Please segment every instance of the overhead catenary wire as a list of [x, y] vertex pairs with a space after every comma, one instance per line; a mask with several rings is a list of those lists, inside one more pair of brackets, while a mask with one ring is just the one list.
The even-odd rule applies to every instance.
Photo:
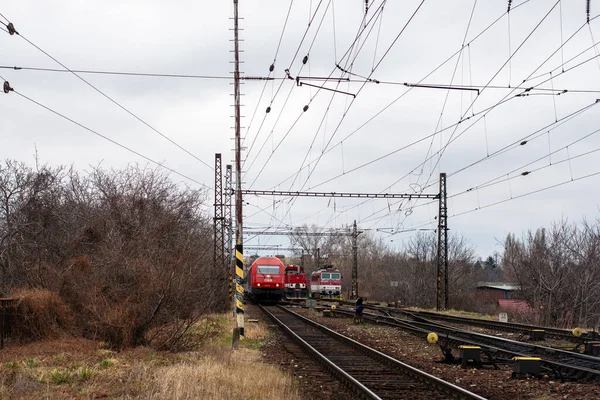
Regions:
[[[491, 84], [493, 81], [504, 68], [532, 36], [556, 7], [559, 4], [560, 0], [557, 1], [531, 31], [509, 57], [509, 58], [490, 79], [487, 84]], [[439, 153], [439, 157], [430, 172], [430, 174], [425, 184], [425, 187], [432, 176], [433, 172], [441, 160], [448, 146], [452, 143], [458, 127], [458, 124], [451, 134], [448, 141]], [[481, 93], [487, 89], [484, 87], [471, 103], [461, 118], [464, 118], [480, 97]], [[460, 137], [466, 130], [459, 135]], [[562, 43], [559, 49], [563, 47]], [[505, 98], [511, 94], [509, 93]]]
[[[361, 21], [361, 25], [359, 28], [355, 39], [346, 52], [342, 57], [341, 60], [344, 60], [347, 55], [351, 54], [352, 50], [359, 39], [375, 16], [378, 15], [376, 11], [369, 21], [363, 27]], [[283, 218], [284, 219], [290, 214], [291, 208], [296, 198], [292, 198], [291, 203], [286, 213]], [[384, 0], [380, 6], [378, 10], [382, 8], [386, 0]], [[337, 67], [332, 70], [329, 76], [330, 77], [335, 71]], [[318, 134], [319, 130], [318, 129], [313, 140], [314, 144], [314, 140]], [[346, 64], [349, 62], [350, 58], [346, 59]], [[307, 180], [307, 182], [310, 178], [310, 171]], [[301, 167], [298, 171], [298, 174], [302, 169]], [[368, 36], [372, 30], [372, 28], [367, 35]], [[338, 81], [338, 85], [341, 83]], [[324, 114], [327, 115], [327, 112]], [[364, 83], [363, 86], [364, 88]], [[333, 101], [333, 96], [332, 99]]]
[[[325, 152], [326, 153], [332, 150], [339, 145], [343, 143], [346, 139], [354, 134], [361, 129], [367, 124], [388, 108], [405, 95], [413, 88], [411, 88], [397, 98], [391, 103], [387, 105], [384, 109], [378, 112], [375, 116], [370, 119], [356, 130]], [[462, 46], [461, 49], [448, 58], [441, 64], [423, 78], [419, 81], [421, 82], [440, 68], [447, 62], [462, 51]], [[477, 35], [469, 42], [469, 45], [482, 36], [482, 35], [502, 18], [502, 15]], [[518, 5], [520, 6], [528, 2], [528, 0]], [[325, 182], [321, 183], [321, 184], [310, 187], [312, 188], [319, 186]], [[338, 177], [345, 175], [346, 171], [345, 170], [344, 174], [338, 175]], [[363, 202], [358, 205], [363, 204], [369, 201], [368, 199], [367, 201]], [[428, 136], [422, 140], [425, 140], [431, 136]], [[331, 217], [328, 222], [331, 221]]]
[[[350, 61], [350, 56], [354, 47], [363, 34], [366, 30], [367, 26], [371, 26], [367, 34], [367, 38], [369, 37], [378, 18], [381, 16], [386, 0], [384, 0], [370, 18], [364, 25], [360, 25], [356, 35], [355, 39], [346, 52], [341, 58], [340, 62], [336, 62], [336, 66], [330, 74], [329, 78], [337, 68], [347, 73], [347, 70], [339, 65], [345, 58], [346, 60], [346, 66]], [[320, 131], [321, 126], [328, 116], [328, 112], [333, 100], [333, 96], [332, 96], [324, 116], [320, 123], [305, 157], [302, 164], [305, 162]], [[290, 186], [290, 190], [303, 168], [303, 164], [295, 174], [294, 180]], [[312, 172], [309, 170], [308, 176], [303, 187], [309, 180]], [[364, 88], [364, 82], [359, 90], [359, 93], [363, 86]], [[346, 116], [347, 109], [342, 119]], [[338, 80], [338, 86], [342, 82]], [[363, 17], [363, 22], [367, 16]], [[334, 91], [334, 97], [337, 91]], [[347, 60], [345, 57], [349, 56]], [[358, 53], [354, 55], [356, 57]], [[291, 209], [291, 205], [288, 211]], [[358, 50], [362, 49], [362, 47]]]
[[[362, 164], [345, 172], [347, 174], [356, 171], [390, 156], [396, 153], [421, 142], [426, 139], [431, 137], [432, 135], [427, 136], [402, 147], [389, 152], [382, 156], [368, 162]], [[509, 98], [510, 93], [501, 100], [501, 101], [490, 107], [477, 113], [470, 117], [464, 117], [458, 122], [443, 129], [456, 128], [463, 122], [481, 114], [486, 114], [499, 105], [515, 97]], [[481, 117], [462, 132], [456, 137], [451, 136], [445, 148], [478, 122], [482, 117]], [[596, 58], [597, 57], [593, 57], [570, 68], [565, 69], [565, 71], [560, 73], [561, 75], [586, 63]], [[336, 176], [311, 187], [313, 189], [326, 183], [328, 183], [344, 175], [343, 173]], [[545, 60], [531, 75], [532, 75], [555, 54], [560, 49], [557, 49], [554, 53]], [[563, 45], [569, 42], [585, 25], [584, 23], [567, 41], [565, 41]], [[524, 88], [518, 87], [514, 87], [511, 93], [519, 89], [523, 89], [526, 91], [530, 91], [533, 87]], [[540, 85], [548, 81], [548, 80], [538, 83]], [[427, 187], [427, 182], [424, 186]]]
[[[269, 76], [274, 73], [275, 65], [281, 44], [283, 39], [287, 24], [293, 4], [293, 0], [291, 0], [278, 43], [274, 56], [272, 64], [269, 67]], [[266, 89], [269, 82], [274, 80], [274, 77], [265, 82], [250, 121], [246, 129], [246, 133], [241, 141], [243, 146], [249, 133], [253, 123], [258, 110], [261, 104], [262, 99]], [[266, 118], [266, 112], [259, 128], [259, 132], [262, 127]], [[246, 158], [253, 146], [256, 139], [256, 136], [250, 147], [250, 150], [246, 154]], [[244, 167], [245, 161], [242, 164], [242, 168]]]
[[[598, 103], [596, 102], [593, 103], [578, 110], [562, 118], [554, 123], [552, 123], [546, 127], [536, 131], [533, 133], [527, 136], [528, 137], [532, 136], [539, 132], [544, 130], [553, 125], [557, 122], [562, 122], [558, 126], [563, 124], [565, 122], [585, 111]], [[390, 188], [392, 186], [396, 184], [410, 174], [410, 171], [409, 173], [405, 175], [394, 183], [387, 188]], [[510, 148], [510, 145], [505, 148], [501, 149], [495, 153], [501, 154], [500, 153], [506, 150], [506, 148]], [[435, 184], [435, 182], [427, 186], [423, 186], [423, 190]], [[483, 161], [488, 159], [489, 158], [485, 157], [478, 161]], [[487, 113], [488, 110], [485, 110], [481, 111]], [[521, 140], [520, 140], [515, 143], [513, 144], [518, 144]], [[420, 165], [414, 168], [413, 171], [420, 166]], [[421, 205], [426, 205], [431, 203], [425, 203]], [[368, 200], [360, 204], [365, 204]], [[414, 206], [413, 208], [420, 207], [418, 206]], [[381, 210], [380, 211], [386, 210], [385, 209], [385, 208]], [[578, 66], [583, 64], [579, 63]], [[450, 173], [449, 177], [453, 175], [451, 174]], [[585, 62], [592, 60], [590, 59]], [[436, 155], [434, 153], [434, 155], [432, 157]], [[564, 71], [567, 72], [568, 70]], [[542, 83], [539, 84], [543, 84], [543, 81]], [[495, 107], [494, 105], [492, 108]], [[574, 68], [577, 66], [573, 67]], [[485, 113], [484, 116], [485, 118]], [[471, 127], [467, 128], [468, 129]]]
[[[434, 135], [432, 136], [430, 144], [425, 156], [426, 161], [429, 155], [429, 154], [433, 147], [433, 145], [436, 135], [437, 130], [442, 126], [442, 120], [443, 116], [448, 100], [450, 93], [450, 88], [446, 93], [438, 121], [434, 131]], [[465, 48], [465, 44], [473, 18], [477, 4], [477, 0], [475, 0], [473, 4], [465, 32], [462, 40], [461, 49], [464, 50]], [[464, 51], [461, 51], [458, 56], [454, 68], [450, 81], [450, 85], [452, 85], [454, 81], [461, 57], [464, 61]], [[423, 163], [421, 170], [417, 178], [416, 182], [418, 183], [424, 171], [425, 163]], [[434, 171], [435, 167], [430, 170]], [[461, 102], [461, 109], [462, 107], [462, 100]], [[480, 93], [478, 90], [478, 95]]]
[[152, 130], [177, 147], [213, 171], [214, 167], [205, 162], [185, 148], [177, 143], [166, 135], [161, 132], [124, 106], [82, 77], [77, 73], [69, 69], [66, 65], [62, 63], [40, 47], [38, 46], [20, 33], [16, 32], [16, 34], [28, 43], [68, 71], [94, 90], [113, 103], [140, 122]]
[[[294, 175], [294, 178], [292, 182], [289, 186], [290, 191], [298, 178], [300, 173], [304, 167], [306, 161], [311, 152], [317, 137], [324, 123], [326, 123], [327, 119], [329, 115], [329, 111], [331, 107], [336, 93], [334, 92], [333, 96], [330, 99], [323, 117], [320, 122], [302, 162], [300, 167]], [[335, 67], [345, 73], [352, 74], [352, 73], [343, 68], [337, 62]], [[386, 3], [382, 3], [380, 10], [383, 11], [383, 5]], [[336, 90], [339, 86], [340, 81], [337, 82]], [[367, 34], [367, 39], [371, 32], [370, 30]], [[324, 140], [326, 137], [326, 133], [324, 133]], [[368, 21], [367, 24], [368, 24], [372, 21]], [[374, 24], [377, 20], [375, 18]]]
[[[138, 72], [116, 71], [92, 70], [68, 69], [45, 68], [39, 67], [17, 66], [11, 66], [1, 65], [0, 69], [9, 69], [19, 71], [51, 72], [60, 73], [94, 74], [99, 75], [115, 75], [120, 76], [143, 77], [173, 78], [186, 79], [226, 80], [233, 81], [233, 76], [207, 75], [183, 74], [148, 73]], [[280, 80], [285, 78], [277, 78], [266, 76], [241, 76], [240, 79], [248, 81], [263, 81]]]
[[[376, 113], [357, 128], [351, 132], [334, 145], [324, 150], [322, 155], [325, 155], [332, 151], [342, 143], [352, 137], [370, 123], [414, 89], [410, 86], [406, 91], [392, 101]], [[462, 47], [456, 51], [423, 77], [417, 83], [421, 83], [436, 72], [462, 51]], [[468, 45], [472, 44], [480, 38], [490, 29], [498, 23], [507, 14], [505, 12], [483, 29], [469, 41]], [[530, 2], [532, 0], [526, 0], [521, 3], [512, 7], [512, 11]], [[294, 174], [275, 186], [277, 186], [292, 178], [296, 174]], [[316, 159], [309, 162], [309, 164], [313, 164], [316, 160]]]
[[[263, 117], [263, 119], [258, 129], [246, 154], [246, 159], [243, 164], [242, 168], [244, 168], [247, 160], [262, 130], [268, 114], [271, 112], [273, 103], [282, 88], [284, 81], [288, 80], [290, 70], [300, 50], [312, 23], [317, 14], [323, 0], [321, 0], [315, 11], [303, 36], [289, 67], [286, 70], [287, 77], [282, 80], [276, 92], [272, 97]], [[257, 155], [251, 163], [249, 167], [245, 170], [244, 175], [245, 177], [269, 139], [272, 135], [277, 124], [282, 115], [288, 101], [295, 86], [294, 84], [290, 89], [284, 103], [280, 109], [279, 114], [271, 130], [270, 135], [266, 138]], [[323, 14], [323, 16], [315, 34], [315, 37], [312, 42], [308, 51], [309, 54], [317, 36], [332, 0], [329, 0], [327, 8]], [[299, 73], [304, 68], [305, 64], [304, 62], [300, 68]]]
[[[370, 78], [378, 67], [379, 67], [387, 55], [391, 50], [402, 34], [413, 20], [416, 15], [423, 5], [426, 0], [422, 0], [407, 21], [386, 51], [384, 53], [375, 66], [367, 78]], [[356, 98], [355, 97], [351, 102], [347, 109], [344, 112], [340, 121], [332, 134], [325, 147], [327, 148], [335, 136], [339, 129], [343, 121], [348, 114], [348, 112], [354, 103]], [[317, 159], [309, 175], [300, 189], [303, 190], [305, 186], [319, 164], [319, 162], [322, 157], [324, 153], [322, 152]], [[356, 94], [356, 96], [360, 93], [365, 86], [364, 83], [359, 89]]]
[[466, 211], [453, 214], [449, 218], [457, 217], [494, 206], [505, 203], [509, 201], [518, 199], [535, 194], [558, 187], [562, 186], [569, 183], [575, 182], [586, 179], [596, 176], [600, 175], [600, 171], [585, 175], [575, 178], [571, 178], [565, 181], [552, 185], [518, 195], [502, 200], [495, 202], [473, 209]]
[[[538, 137], [557, 128], [591, 108], [598, 103], [593, 103], [573, 112], [557, 121], [544, 126], [500, 149], [490, 155], [492, 157], [485, 157], [480, 160], [487, 160], [512, 149], [520, 147], [525, 144], [530, 142], [536, 138], [530, 139], [533, 136], [538, 135]], [[393, 186], [411, 174], [411, 172], [420, 167], [419, 165], [397, 180], [385, 190], [389, 190]], [[434, 203], [435, 202], [427, 202], [412, 206], [413, 209], [416, 208]], [[461, 171], [469, 167], [465, 167], [462, 169], [449, 173], [448, 176], [449, 178]], [[436, 181], [426, 186], [421, 189], [423, 191], [435, 185]], [[384, 207], [372, 215], [382, 213], [386, 208]], [[392, 206], [396, 206], [400, 202], [395, 202]], [[447, 198], [451, 198], [454, 196], [450, 196]], [[366, 201], [361, 204], [367, 203]], [[501, 177], [505, 175], [504, 173]]]
[[[411, 15], [406, 23], [402, 28], [399, 33], [385, 52], [367, 78], [367, 81], [383, 61], [394, 45], [405, 30], [412, 21], [418, 12], [421, 8], [425, 1], [423, 0], [417, 7]], [[339, 122], [326, 145], [325, 148], [327, 148], [333, 138], [339, 129], [349, 110], [355, 102], [356, 98], [365, 86], [366, 81], [360, 88], [351, 102], [345, 110], [340, 121]], [[303, 190], [306, 185], [309, 181], [311, 176], [318, 165], [318, 162], [324, 153], [322, 152], [313, 168], [309, 173], [300, 190]], [[286, 213], [286, 217], [288, 215], [291, 209], [291, 204]], [[385, 4], [385, 0], [380, 6], [381, 8]], [[295, 199], [295, 197], [292, 201], [292, 204]]]
[[40, 107], [68, 121], [93, 134], [118, 146], [139, 157], [179, 176], [190, 181], [209, 189], [211, 189], [211, 187], [172, 168], [166, 166], [162, 163], [148, 157], [143, 154], [108, 137], [91, 128], [90, 128], [59, 112], [33, 99], [18, 91], [14, 90], [14, 93]]
[[[312, 95], [304, 110], [298, 116], [290, 129], [286, 133], [284, 136], [284, 140], [288, 136], [292, 129], [310, 105], [314, 99], [321, 89], [324, 89], [324, 86], [320, 86], [314, 95]], [[250, 165], [246, 170], [245, 175], [247, 174], [258, 157], [268, 140], [272, 135], [274, 131], [276, 125], [282, 115], [283, 109], [282, 109], [274, 126], [271, 131], [270, 135], [265, 141], [259, 150], [259, 152]], [[319, 31], [326, 15], [328, 8], [324, 12], [314, 37], [309, 48], [308, 54], [313, 46], [316, 40]], [[267, 160], [263, 165], [260, 171], [255, 178], [251, 186], [251, 188], [256, 181], [273, 155], [274, 151], [272, 151]], [[352, 47], [356, 42], [356, 38], [349, 50], [344, 54], [343, 59], [350, 52]], [[332, 75], [335, 70], [335, 67], [334, 69], [325, 80], [329, 79]], [[357, 34], [358, 38], [362, 32], [360, 28]], [[281, 143], [283, 140], [275, 147], [278, 148]], [[291, 94], [291, 89], [286, 102]], [[304, 66], [304, 62], [300, 70], [301, 71]], [[339, 80], [338, 85], [339, 87]]]
[[[572, 93], [600, 93], [600, 90], [585, 89], [557, 88], [554, 89], [550, 88], [529, 87], [522, 84], [518, 86], [486, 85], [488, 86], [471, 84], [467, 85], [454, 84], [450, 85], [432, 82], [427, 82], [415, 83], [395, 81], [383, 81], [370, 79], [366, 82], [383, 85], [392, 85], [410, 87], [433, 87], [445, 89], [470, 90], [474, 90], [483, 88], [500, 90], [527, 89], [538, 91], [546, 91]], [[80, 70], [76, 69], [70, 70], [35, 67], [0, 65], [0, 69], [22, 71], [68, 73], [74, 72], [85, 74], [95, 74], [148, 77], [175, 78], [234, 80], [231, 76], [201, 75], [169, 74], [128, 72], [89, 70]], [[239, 79], [246, 80], [265, 81], [284, 80], [288, 79], [287, 77], [253, 76], [246, 76]], [[366, 79], [345, 79], [342, 81], [353, 83], [365, 83]], [[546, 72], [530, 79], [528, 81], [545, 76], [560, 68], [560, 66], [550, 71]], [[600, 42], [595, 43], [579, 54], [580, 55], [600, 44]], [[360, 75], [343, 71], [351, 75], [361, 77]], [[564, 63], [566, 64], [576, 57], [573, 57]], [[330, 78], [329, 81], [335, 80], [335, 78]]]
[[[526, 163], [509, 171], [475, 186], [469, 188], [460, 192], [454, 193], [448, 196], [448, 200], [476, 191], [482, 189], [505, 182], [510, 182], [511, 175], [517, 172], [520, 174], [517, 177], [523, 177], [528, 176], [533, 173], [548, 168], [583, 157], [600, 152], [600, 148], [588, 151], [572, 156], [568, 155], [566, 159], [555, 161], [531, 170], [526, 170], [526, 168], [547, 158], [551, 160], [552, 155], [566, 150], [578, 143], [600, 132], [599, 128], [579, 138], [560, 148], [550, 152], [532, 161]], [[411, 207], [414, 209], [436, 203], [436, 201], [430, 201]], [[383, 208], [378, 211], [371, 215], [379, 214], [387, 208]], [[540, 133], [539, 137], [557, 127], [551, 129]], [[380, 219], [386, 218], [384, 214]], [[541, 129], [535, 132], [543, 131]]]

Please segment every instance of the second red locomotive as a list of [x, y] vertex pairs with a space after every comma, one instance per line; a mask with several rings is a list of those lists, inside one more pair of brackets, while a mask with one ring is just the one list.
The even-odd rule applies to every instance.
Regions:
[[285, 289], [284, 293], [286, 299], [293, 300], [299, 300], [306, 299], [308, 296], [307, 280], [306, 275], [302, 266], [293, 265], [289, 265], [285, 267]]

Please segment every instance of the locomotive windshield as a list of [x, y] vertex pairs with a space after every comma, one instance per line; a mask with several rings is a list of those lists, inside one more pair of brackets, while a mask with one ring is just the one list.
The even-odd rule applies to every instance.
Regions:
[[330, 276], [332, 274], [328, 273], [323, 273], [322, 275], [322, 279], [331, 279]]
[[257, 268], [257, 273], [260, 274], [271, 275], [275, 275], [280, 274], [280, 267], [278, 266], [264, 265], [258, 265]]
[[331, 275], [331, 279], [335, 280], [339, 280], [341, 277], [339, 273], [332, 273]]

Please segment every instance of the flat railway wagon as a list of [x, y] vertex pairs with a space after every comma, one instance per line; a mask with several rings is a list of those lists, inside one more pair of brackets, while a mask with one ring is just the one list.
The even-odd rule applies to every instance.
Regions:
[[246, 293], [248, 297], [260, 303], [276, 303], [284, 296], [285, 278], [285, 266], [279, 258], [275, 257], [260, 257], [255, 260], [247, 271], [246, 288]]
[[295, 265], [289, 265], [285, 267], [285, 282], [284, 297], [289, 300], [304, 300], [308, 298], [308, 293], [306, 273], [304, 271], [303, 267]]
[[342, 275], [340, 271], [332, 266], [329, 266], [312, 272], [310, 280], [310, 291], [311, 297], [315, 298], [335, 300], [342, 300], [342, 290], [341, 286], [342, 282]]

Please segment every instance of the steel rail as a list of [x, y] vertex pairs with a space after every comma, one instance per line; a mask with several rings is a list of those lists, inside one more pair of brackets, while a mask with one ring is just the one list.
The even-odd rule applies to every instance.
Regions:
[[[344, 343], [370, 358], [398, 370], [403, 374], [437, 389], [432, 391], [440, 391], [450, 398], [469, 399], [484, 399], [482, 397], [427, 373], [399, 361], [387, 355], [340, 334], [307, 318], [282, 307], [278, 307], [277, 310], [282, 310], [287, 315], [293, 316], [295, 320], [316, 328], [328, 337]], [[362, 395], [365, 398], [381, 398], [364, 385], [356, 378], [339, 367], [298, 335], [279, 318], [267, 310], [263, 307], [261, 309], [287, 332], [290, 336], [296, 340], [323, 364], [328, 370], [333, 371], [335, 375], [342, 378], [346, 384], [350, 386], [356, 391], [363, 390], [361, 386], [366, 388], [370, 391]], [[377, 397], [368, 397], [373, 395]]]
[[600, 338], [596, 332], [587, 332], [579, 337], [573, 335], [571, 331], [564, 329], [524, 324], [511, 322], [504, 322], [457, 316], [421, 311], [413, 311], [401, 309], [394, 310], [393, 308], [386, 308], [386, 310], [395, 313], [405, 313], [409, 315], [423, 316], [427, 318], [487, 328], [510, 332], [527, 333], [537, 329], [545, 331], [546, 336], [569, 341], [580, 344], [590, 340], [595, 340]]
[[[383, 324], [397, 327], [421, 337], [426, 337], [428, 333], [435, 332], [441, 338], [451, 344], [458, 345], [465, 344], [478, 346], [491, 352], [509, 357], [522, 356], [543, 355], [552, 359], [542, 359], [542, 365], [550, 372], [554, 372], [561, 379], [568, 377], [586, 381], [600, 381], [600, 358], [521, 342], [468, 331], [433, 323], [428, 323], [404, 320], [394, 317], [363, 313], [363, 319], [378, 324]], [[354, 315], [354, 310], [346, 310], [338, 308], [334, 312], [350, 316]]]
[[[579, 344], [582, 344], [590, 340], [596, 340], [600, 339], [600, 335], [596, 332], [585, 332], [579, 337], [573, 335], [571, 331], [564, 329], [540, 326], [511, 322], [503, 322], [443, 314], [433, 312], [408, 310], [403, 308], [388, 307], [368, 304], [365, 304], [364, 307], [384, 312], [414, 316], [425, 317], [438, 320], [499, 330], [509, 332], [524, 333], [528, 333], [533, 330], [544, 330], [546, 336], [569, 341]], [[355, 304], [352, 302], [344, 302], [347, 304]]]

